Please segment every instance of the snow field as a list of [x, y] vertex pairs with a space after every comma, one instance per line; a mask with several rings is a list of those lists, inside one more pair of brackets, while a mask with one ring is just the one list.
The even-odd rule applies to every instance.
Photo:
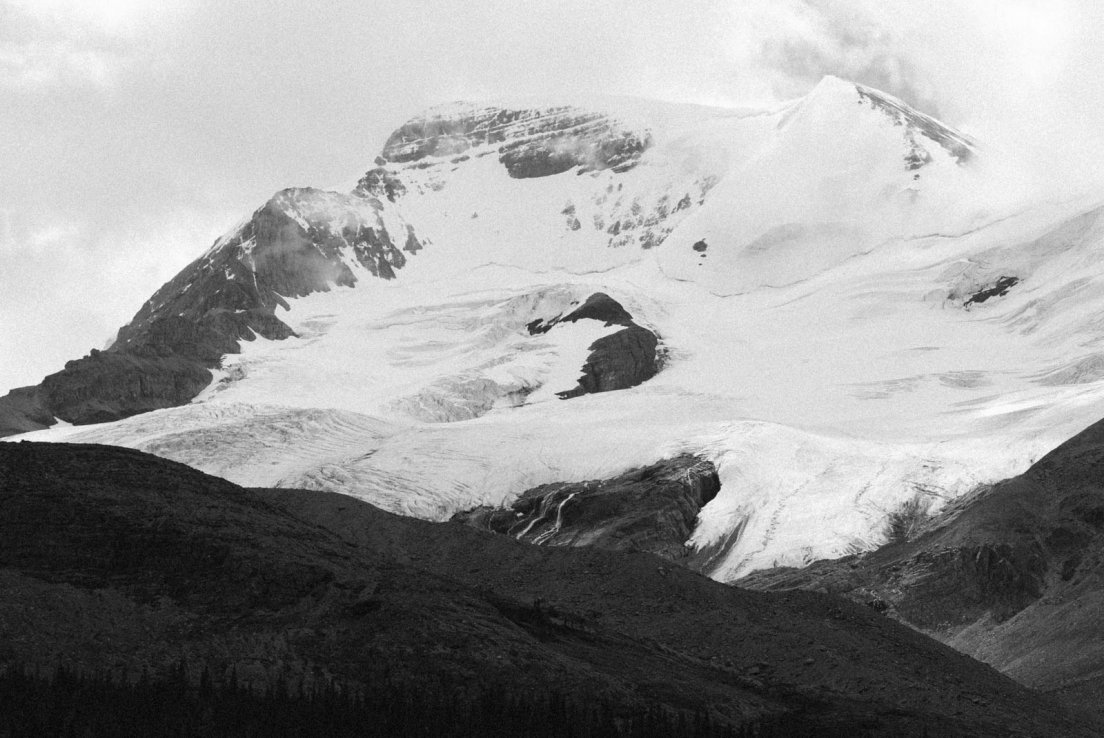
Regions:
[[[830, 78], [805, 99], [769, 112], [632, 104], [623, 115], [650, 127], [655, 143], [634, 169], [511, 180], [490, 147], [457, 164], [446, 157], [427, 167], [396, 167], [409, 192], [377, 216], [397, 240], [408, 222], [427, 243], [390, 282], [374, 279], [353, 262], [359, 285], [295, 299], [280, 316], [299, 336], [283, 341], [254, 340], [225, 360], [210, 387], [191, 404], [99, 426], [57, 428], [23, 437], [137, 447], [251, 486], [293, 486], [344, 492], [398, 513], [439, 520], [479, 504], [502, 504], [535, 484], [603, 478], [681, 452], [699, 453], [717, 463], [723, 490], [702, 511], [690, 545], [721, 551], [709, 575], [727, 582], [759, 567], [800, 563], [877, 546], [891, 512], [918, 495], [934, 509], [978, 486], [1018, 473], [1051, 448], [1104, 415], [1104, 233], [1099, 198], [1065, 196], [1025, 201], [1002, 184], [1001, 163], [984, 157], [963, 166], [935, 142], [918, 137], [931, 159], [916, 171], [905, 167], [909, 131], [859, 99], [854, 87]], [[637, 388], [561, 401], [554, 393], [573, 388], [592, 342], [618, 328], [583, 321], [531, 336], [525, 326], [564, 315], [595, 291], [606, 292], [661, 337], [667, 364], [658, 376]], [[346, 195], [318, 195], [312, 208], [290, 203], [305, 221], [340, 226]], [[1020, 280], [1005, 295], [967, 306], [970, 297], [1004, 276]]]

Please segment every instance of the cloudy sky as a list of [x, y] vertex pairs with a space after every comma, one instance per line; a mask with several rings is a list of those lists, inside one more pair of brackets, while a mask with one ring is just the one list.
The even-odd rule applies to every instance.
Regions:
[[0, 390], [33, 383], [94, 347], [102, 347], [149, 295], [228, 228], [281, 187], [345, 183], [367, 168], [390, 130], [431, 103], [508, 94], [614, 93], [727, 105], [766, 103], [801, 95], [827, 73], [880, 87], [1020, 158], [1042, 178], [1089, 182], [1098, 173], [1104, 117], [1104, 10], [1096, 0], [868, 0], [817, 2], [813, 0], [542, 0], [447, 0], [284, 2], [277, 0], [0, 0]]

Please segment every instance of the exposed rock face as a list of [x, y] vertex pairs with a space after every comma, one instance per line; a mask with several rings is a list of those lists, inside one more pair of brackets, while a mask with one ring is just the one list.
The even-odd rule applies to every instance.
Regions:
[[860, 104], [866, 104], [885, 113], [897, 125], [903, 126], [910, 148], [904, 159], [908, 170], [917, 170], [932, 161], [932, 157], [923, 139], [933, 142], [943, 148], [961, 164], [965, 164], [975, 155], [976, 145], [972, 140], [943, 124], [934, 118], [915, 110], [894, 98], [862, 85], [855, 85], [859, 96]]
[[386, 198], [389, 202], [394, 202], [406, 193], [407, 189], [401, 179], [382, 166], [378, 166], [368, 172], [358, 181], [357, 190], [362, 193], [379, 198]]
[[635, 386], [654, 376], [658, 370], [657, 346], [658, 338], [649, 330], [633, 324], [620, 331], [597, 340], [590, 347], [591, 353], [583, 367], [583, 373], [576, 388], [557, 394], [563, 399], [568, 399], [586, 394], [623, 389]]
[[602, 322], [608, 325], [619, 325], [628, 326], [634, 324], [631, 314], [626, 311], [620, 303], [604, 293], [594, 293], [580, 306], [566, 315], [557, 317], [549, 321], [533, 321], [528, 327], [531, 334], [545, 333], [558, 323], [573, 322], [580, 320], [594, 320]]
[[528, 543], [556, 546], [591, 546], [613, 550], [646, 551], [683, 564], [691, 553], [685, 544], [692, 532], [700, 509], [716, 495], [720, 488], [719, 478], [712, 463], [691, 455], [682, 455], [605, 480], [544, 485], [525, 491], [507, 508], [480, 508], [454, 516], [454, 520], [507, 535]]
[[[44, 379], [39, 387], [20, 389], [0, 399], [0, 435], [47, 428], [55, 417], [76, 424], [113, 421], [143, 412], [187, 403], [205, 388], [224, 354], [240, 352], [240, 341], [262, 336], [273, 341], [292, 337], [293, 331], [275, 315], [278, 307], [288, 307], [285, 299], [358, 283], [350, 264], [359, 265], [369, 275], [390, 280], [406, 263], [407, 255], [423, 247], [412, 228], [386, 210], [380, 199], [304, 188], [280, 191], [232, 233], [219, 239], [210, 250], [158, 290], [119, 333], [113, 347], [67, 363], [65, 369]], [[386, 215], [403, 230], [391, 235], [383, 221]]]
[[1012, 276], [1001, 276], [995, 282], [980, 289], [970, 296], [970, 298], [963, 303], [963, 307], [968, 309], [970, 305], [983, 303], [991, 298], [1004, 296], [1013, 287], [1020, 282], [1019, 278]]
[[[376, 198], [351, 196], [307, 188], [281, 190], [238, 229], [218, 241], [214, 247], [158, 290], [127, 326], [120, 330], [119, 343], [126, 345], [146, 332], [150, 325], [172, 315], [195, 322], [209, 321], [228, 312], [248, 315], [241, 328], [248, 328], [270, 339], [287, 338], [288, 329], [269, 317], [278, 306], [286, 307], [285, 297], [299, 297], [336, 286], [354, 286], [358, 281], [349, 264], [358, 264], [373, 276], [389, 279], [407, 263], [404, 251], [411, 248], [408, 231], [390, 234], [383, 222], [384, 205]], [[242, 330], [237, 338], [253, 338]]]
[[409, 121], [392, 134], [384, 147], [382, 158], [393, 163], [410, 163], [429, 157], [454, 157], [482, 147], [497, 146], [496, 153], [512, 178], [548, 177], [580, 166], [582, 171], [610, 169], [618, 173], [632, 168], [652, 142], [649, 134], [624, 128], [608, 116], [571, 107], [512, 109], [496, 107], [457, 107], [427, 114]]
[[919, 534], [868, 554], [815, 563], [803, 570], [779, 569], [752, 574], [738, 584], [763, 589], [809, 588], [844, 594], [888, 611], [891, 615], [993, 665], [1029, 685], [1052, 690], [1089, 693], [1104, 688], [1104, 644], [1099, 637], [1099, 622], [1104, 616], [1104, 484], [1099, 473], [1104, 466], [1104, 420], [1054, 450], [1020, 476], [983, 489], [955, 503], [919, 528]]
[[0, 399], [0, 437], [38, 430], [50, 426], [55, 420], [45, 404], [41, 387], [33, 386], [14, 389]]
[[103, 352], [95, 351], [84, 359], [67, 362], [65, 369], [45, 378], [41, 386], [42, 393], [48, 398], [52, 413], [74, 424], [108, 422], [143, 412], [184, 404], [200, 392], [210, 382], [212, 375], [198, 359], [174, 353], [160, 357], [143, 347], [140, 352], [109, 351]]
[[561, 399], [569, 399], [586, 394], [623, 389], [635, 386], [655, 376], [660, 367], [659, 340], [655, 333], [638, 325], [620, 303], [603, 293], [594, 293], [580, 307], [566, 315], [547, 321], [534, 321], [527, 326], [531, 334], [545, 333], [559, 323], [571, 323], [581, 320], [596, 320], [609, 325], [622, 325], [624, 329], [598, 339], [589, 348], [590, 354], [582, 369], [582, 375], [576, 388], [558, 393]]

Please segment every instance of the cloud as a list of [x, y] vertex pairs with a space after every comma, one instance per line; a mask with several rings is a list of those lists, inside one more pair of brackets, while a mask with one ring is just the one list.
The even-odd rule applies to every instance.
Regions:
[[805, 94], [827, 73], [882, 89], [976, 138], [991, 151], [988, 158], [1022, 170], [1017, 176], [1036, 190], [1067, 194], [1104, 186], [1104, 172], [1096, 164], [1104, 153], [1104, 58], [1098, 52], [1104, 33], [1104, 5], [1097, 0], [904, 0], [773, 0], [768, 3], [748, 0], [733, 9], [730, 35], [742, 52], [730, 61], [732, 87], [751, 90], [756, 79], [766, 97], [789, 99]]
[[133, 0], [0, 0], [0, 86], [18, 90], [46, 90], [61, 86], [82, 86], [111, 87], [122, 72], [151, 55], [141, 36], [163, 21], [178, 15], [179, 5], [169, 12], [159, 11], [156, 4]]
[[54, 224], [42, 228], [30, 234], [27, 242], [36, 249], [47, 249], [63, 245], [74, 240], [79, 237], [80, 231], [75, 225], [71, 224], [60, 225]]
[[131, 213], [115, 217], [78, 217], [58, 212], [11, 212], [10, 208], [0, 207], [0, 253], [6, 268], [0, 271], [0, 352], [0, 394], [13, 387], [37, 383], [45, 375], [60, 370], [66, 361], [84, 355], [91, 348], [104, 348], [120, 326], [130, 320], [145, 300], [225, 230], [230, 213], [212, 214], [167, 202], [163, 207], [139, 214]]
[[892, 94], [915, 107], [938, 118], [942, 113], [942, 106], [924, 69], [912, 53], [901, 31], [885, 24], [879, 13], [859, 3], [838, 3], [824, 5], [807, 1], [779, 2], [773, 11], [760, 19], [761, 39], [753, 51], [756, 65], [767, 70], [772, 81], [772, 91], [780, 98], [791, 98], [801, 95], [826, 75], [832, 75], [870, 86]]
[[75, 48], [63, 41], [47, 44], [35, 42], [25, 44], [0, 47], [0, 84], [15, 89], [39, 89], [62, 84], [90, 84], [98, 86], [109, 86], [124, 63], [125, 57], [96, 50]]
[[0, 208], [0, 254], [15, 250], [16, 246], [13, 222], [13, 217], [11, 208]]
[[133, 36], [143, 29], [183, 10], [190, 10], [191, 0], [175, 0], [168, 2], [161, 0], [0, 0], [0, 4], [42, 25], [48, 25], [54, 30], [63, 30], [75, 35], [90, 33], [116, 37]]

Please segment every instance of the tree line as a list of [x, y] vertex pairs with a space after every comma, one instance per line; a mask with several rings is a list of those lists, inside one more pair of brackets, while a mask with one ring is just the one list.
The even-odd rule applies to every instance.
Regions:
[[178, 738], [267, 737], [400, 738], [423, 736], [466, 738], [608, 738], [767, 738], [799, 736], [857, 736], [878, 734], [853, 725], [840, 732], [801, 715], [787, 714], [755, 717], [736, 726], [706, 712], [676, 711], [658, 703], [630, 708], [601, 699], [581, 701], [556, 690], [543, 693], [485, 689], [476, 694], [387, 681], [366, 691], [345, 690], [334, 684], [307, 689], [279, 683], [261, 692], [239, 685], [233, 675], [224, 683], [216, 684], [205, 669], [197, 684], [189, 678], [182, 662], [166, 678], [125, 681], [106, 674], [81, 673], [61, 664], [48, 676], [14, 665], [0, 671], [0, 734], [3, 738], [163, 736]]

